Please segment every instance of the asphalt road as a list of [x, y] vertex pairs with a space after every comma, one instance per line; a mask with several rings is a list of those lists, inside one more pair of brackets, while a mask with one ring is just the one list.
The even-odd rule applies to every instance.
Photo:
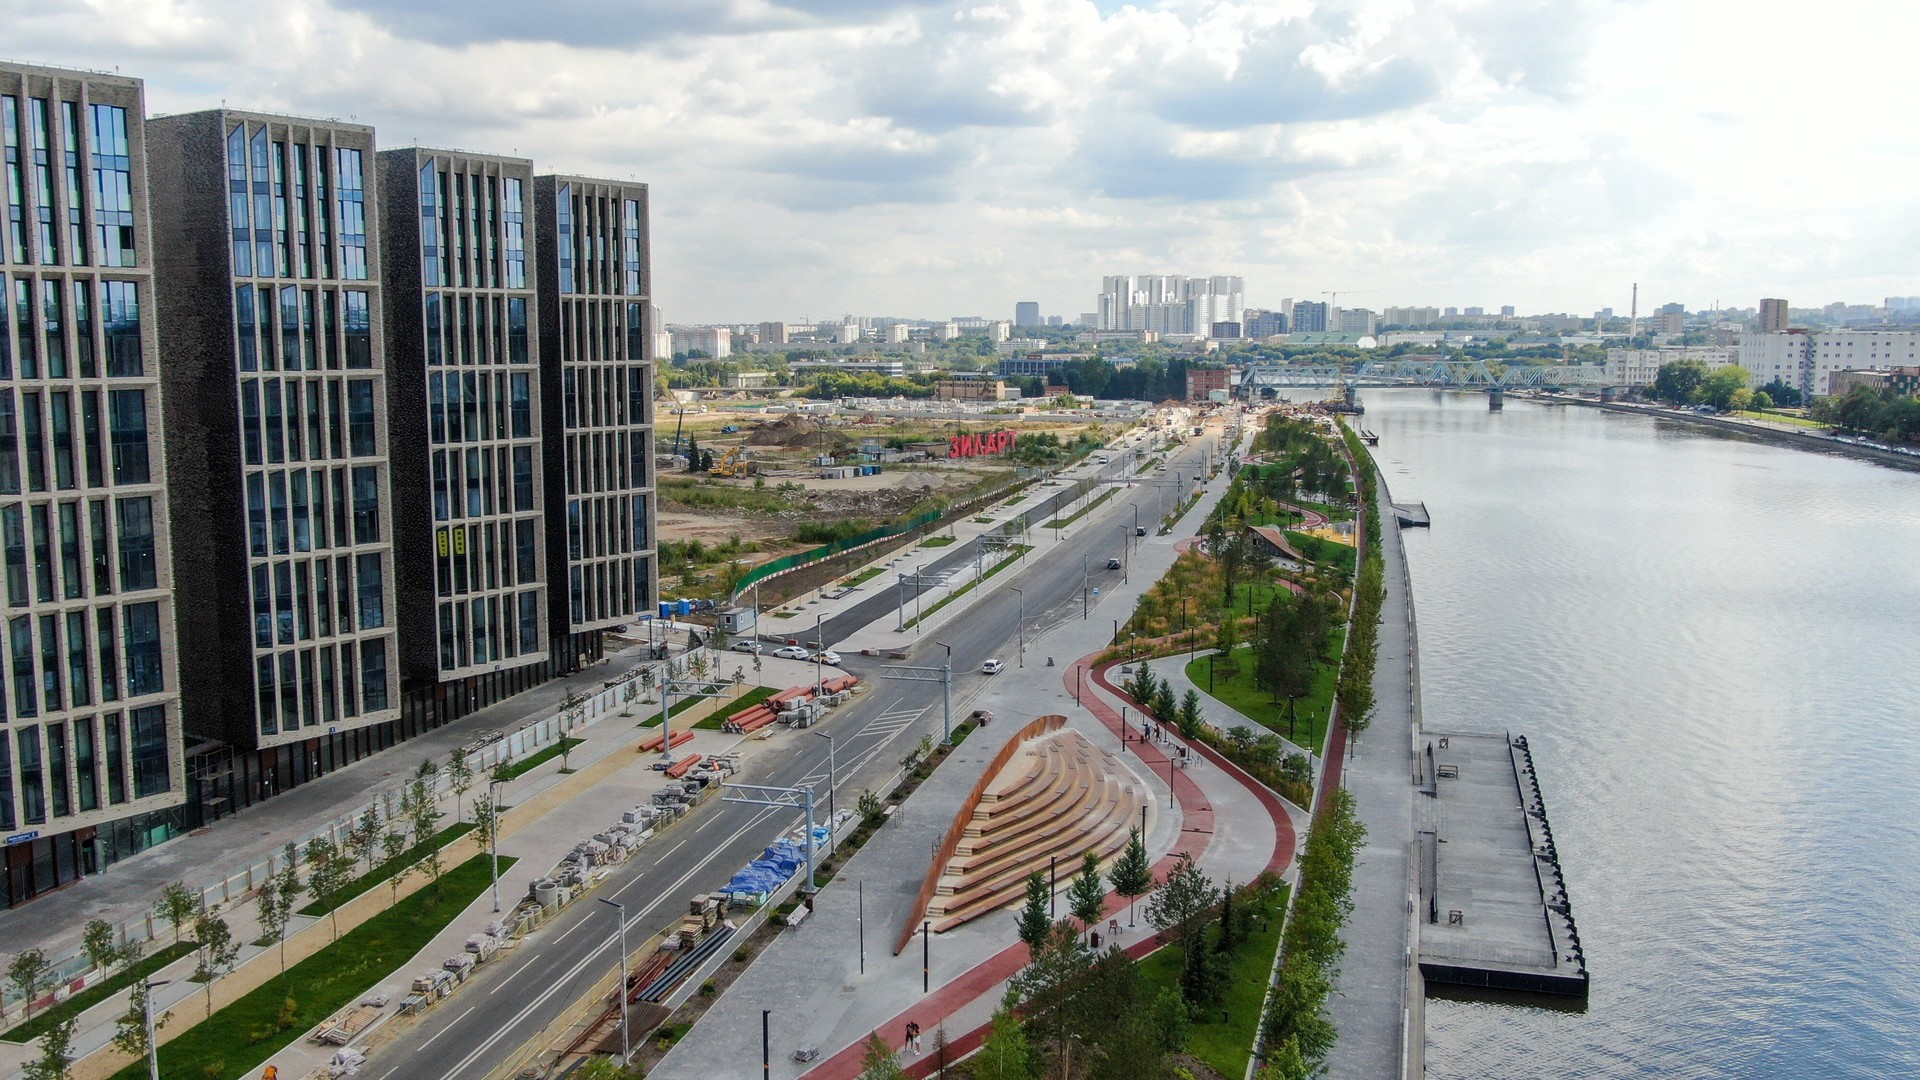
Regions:
[[[410, 1033], [382, 1051], [362, 1074], [377, 1080], [457, 1080], [482, 1073], [531, 1038], [610, 970], [617, 957], [612, 931], [617, 925], [604, 905], [582, 902], [565, 911], [503, 961], [481, 968], [461, 993], [438, 1008]], [[979, 665], [992, 656], [1014, 664], [1018, 621], [1024, 615], [1027, 632], [1080, 614], [1083, 584], [1090, 590], [1119, 582], [1123, 571], [1104, 569], [1132, 533], [1132, 517], [1123, 511], [1110, 520], [1127, 522], [1126, 534], [1114, 526], [1070, 533], [1062, 545], [1013, 569], [1023, 603], [984, 603], [915, 644], [908, 666], [937, 666], [945, 651], [928, 640], [935, 636], [952, 647], [954, 722], [985, 679]], [[679, 921], [687, 897], [717, 887], [799, 819], [793, 811], [722, 802], [714, 798], [620, 868], [595, 896], [627, 904], [629, 943], [639, 942]], [[923, 734], [939, 737], [944, 717], [939, 683], [878, 679], [885, 662], [849, 655], [844, 666], [870, 683], [871, 690], [812, 729], [834, 736], [835, 790], [849, 798], [882, 782]], [[751, 757], [738, 782], [770, 786], [815, 786], [818, 799], [826, 794], [828, 741], [810, 738]], [[1150, 536], [1175, 503], [1173, 476], [1194, 477], [1217, 438], [1209, 434], [1169, 456], [1168, 470], [1114, 494], [1120, 505], [1137, 504]], [[835, 623], [849, 632], [894, 609], [896, 597], [881, 594], [824, 628], [831, 642]], [[971, 569], [973, 555], [971, 543], [942, 557], [928, 571]], [[1101, 472], [1114, 479], [1137, 467], [1132, 457], [1118, 453]], [[1035, 512], [1034, 527], [1049, 519]]]

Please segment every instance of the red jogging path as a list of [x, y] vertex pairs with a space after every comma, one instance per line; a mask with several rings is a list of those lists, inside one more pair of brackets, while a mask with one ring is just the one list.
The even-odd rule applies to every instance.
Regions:
[[[1212, 843], [1215, 816], [1210, 801], [1185, 770], [1176, 768], [1165, 749], [1128, 730], [1121, 714], [1097, 694], [1084, 694], [1083, 706], [1120, 738], [1150, 772], [1171, 777], [1173, 794], [1181, 809], [1181, 827], [1173, 849], [1153, 867], [1156, 877], [1164, 877], [1182, 855], [1198, 859]], [[938, 989], [917, 1004], [883, 1023], [878, 1030], [890, 1049], [902, 1048], [906, 1024], [917, 1021], [923, 1032], [923, 1047], [931, 1048], [932, 1032], [945, 1020], [1017, 974], [1030, 959], [1027, 947], [1022, 943], [1009, 946]], [[1275, 844], [1265, 870], [1279, 874], [1292, 863], [1297, 843], [1291, 819], [1281, 798], [1210, 747], [1195, 741], [1189, 749], [1210, 761], [1251, 793], [1267, 809], [1275, 828]], [[858, 1040], [802, 1075], [804, 1080], [854, 1080], [861, 1072], [865, 1040]], [[1062, 673], [1068, 690], [1077, 687], [1084, 671], [1093, 683], [1144, 715], [1146, 711], [1107, 679], [1113, 663], [1094, 665], [1092, 655], [1077, 660]], [[949, 1033], [949, 1063], [978, 1048], [988, 1029], [983, 1025], [961, 1033]], [[919, 1078], [932, 1074], [940, 1064], [928, 1055], [902, 1063], [907, 1076]], [[1159, 947], [1158, 934], [1136, 942], [1124, 951], [1137, 959]], [[1127, 906], [1125, 898], [1111, 892], [1107, 898], [1107, 914], [1112, 916]]]

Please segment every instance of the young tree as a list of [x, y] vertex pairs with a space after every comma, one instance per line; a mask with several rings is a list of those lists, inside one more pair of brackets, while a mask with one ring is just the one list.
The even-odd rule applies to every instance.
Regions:
[[385, 860], [394, 864], [395, 868], [388, 878], [390, 889], [390, 906], [398, 902], [398, 892], [401, 885], [417, 868], [417, 864], [401, 861], [401, 856], [407, 852], [406, 839], [396, 825], [390, 824], [388, 830], [382, 835], [381, 840]]
[[561, 740], [562, 772], [570, 772], [570, 760], [571, 732], [584, 724], [586, 716], [586, 709], [589, 699], [576, 691], [570, 690], [560, 704], [559, 715], [561, 722]]
[[[294, 844], [290, 841], [284, 848], [281, 870], [267, 886], [278, 893], [284, 906], [285, 912], [281, 927], [275, 935], [278, 941], [283, 974], [285, 970], [285, 930], [297, 909], [298, 899], [303, 890], [297, 863], [297, 852]], [[349, 865], [357, 865], [357, 860], [349, 860]]]
[[439, 881], [442, 871], [436, 822], [442, 816], [431, 788], [425, 779], [417, 779], [410, 787], [407, 802], [414, 843], [424, 846], [423, 866], [435, 882]]
[[308, 841], [304, 852], [308, 868], [307, 889], [312, 896], [328, 913], [332, 926], [334, 939], [338, 940], [337, 909], [336, 898], [349, 879], [352, 866], [331, 840], [323, 836], [316, 836]]
[[97, 969], [105, 973], [120, 963], [121, 950], [116, 943], [112, 927], [103, 919], [95, 918], [88, 921], [83, 927], [82, 948], [89, 961]]
[[[145, 1005], [150, 992], [146, 980], [142, 978], [133, 984], [130, 993], [128, 1010], [116, 1018], [111, 1044], [114, 1048], [131, 1057], [144, 1058], [149, 1051], [145, 1020]], [[157, 1013], [154, 1022], [156, 1032], [165, 1026], [167, 1017], [162, 1013]]]
[[41, 1051], [39, 1058], [23, 1066], [23, 1075], [29, 1080], [67, 1080], [74, 1060], [73, 1040], [79, 1017], [78, 1013], [72, 1013], [51, 1024], [40, 1038]]
[[1083, 854], [1082, 866], [1071, 882], [1068, 894], [1069, 911], [1072, 916], [1081, 923], [1083, 930], [1090, 932], [1096, 929], [1104, 912], [1105, 890], [1101, 874], [1099, 857], [1092, 851]]
[[1108, 878], [1114, 892], [1127, 898], [1129, 905], [1129, 927], [1134, 925], [1133, 903], [1137, 898], [1150, 892], [1154, 888], [1151, 866], [1141, 830], [1137, 827], [1131, 829], [1129, 841], [1119, 857], [1109, 869]]
[[977, 1080], [1032, 1080], [1034, 1068], [1033, 1049], [1022, 1020], [1004, 1003], [992, 1016], [989, 1029], [977, 1055], [968, 1063]]
[[1049, 914], [1051, 895], [1045, 873], [1035, 871], [1027, 877], [1025, 902], [1017, 918], [1018, 933], [1021, 940], [1029, 946], [1030, 952], [1038, 950], [1045, 944], [1052, 929], [1052, 920]]
[[154, 914], [168, 922], [173, 930], [176, 944], [180, 942], [182, 928], [193, 919], [201, 907], [201, 898], [196, 892], [186, 887], [183, 882], [176, 881], [165, 886], [154, 908]]
[[378, 849], [380, 833], [380, 818], [376, 809], [370, 806], [353, 825], [342, 842], [344, 853], [355, 863], [365, 862], [368, 874], [374, 870], [374, 856]]
[[209, 910], [203, 910], [194, 922], [199, 959], [195, 977], [205, 983], [207, 1016], [212, 1016], [211, 1000], [213, 984], [218, 978], [230, 971], [239, 953], [240, 945], [226, 921]]
[[858, 1080], [905, 1080], [906, 1074], [899, 1064], [895, 1052], [887, 1045], [878, 1032], [873, 1031], [863, 1045], [862, 1068]]
[[1203, 1004], [1209, 999], [1209, 973], [1206, 966], [1205, 930], [1213, 907], [1219, 900], [1219, 890], [1188, 856], [1183, 854], [1149, 903], [1147, 915], [1150, 922], [1165, 935], [1168, 941], [1180, 948], [1183, 962], [1181, 982], [1182, 995], [1191, 1007]]
[[1204, 715], [1200, 696], [1196, 689], [1189, 688], [1183, 696], [1177, 714], [1176, 725], [1183, 734], [1190, 738], [1196, 737], [1204, 725]]
[[466, 755], [462, 749], [456, 748], [450, 756], [447, 772], [451, 789], [456, 796], [456, 822], [464, 819], [463, 799], [465, 794], [473, 785], [475, 777]]
[[500, 812], [490, 793], [476, 797], [474, 805], [474, 832], [482, 852], [492, 850], [499, 821]]
[[1178, 707], [1172, 686], [1169, 681], [1163, 680], [1158, 683], [1151, 707], [1151, 710], [1157, 721], [1164, 724], [1176, 722], [1178, 715]]
[[[257, 917], [263, 932], [261, 943], [283, 942], [286, 928], [290, 919], [294, 897], [286, 896], [279, 887], [279, 879], [276, 875], [268, 878], [261, 887], [256, 901]], [[284, 971], [284, 951], [282, 950], [283, 966]]]
[[7, 978], [25, 1002], [26, 1016], [31, 1017], [35, 1002], [48, 985], [51, 968], [43, 950], [34, 948], [22, 951], [14, 956], [7, 966]]

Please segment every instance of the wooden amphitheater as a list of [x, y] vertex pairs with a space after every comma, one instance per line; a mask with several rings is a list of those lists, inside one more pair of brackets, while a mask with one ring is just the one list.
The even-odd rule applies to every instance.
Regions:
[[1105, 863], [1120, 852], [1151, 799], [1139, 778], [1113, 755], [1065, 725], [1064, 716], [1047, 715], [1030, 722], [1001, 749], [960, 808], [930, 869], [894, 952], [902, 951], [925, 920], [939, 933], [1022, 900], [1028, 875], [1048, 870], [1050, 858], [1077, 872], [1083, 854], [1092, 851]]

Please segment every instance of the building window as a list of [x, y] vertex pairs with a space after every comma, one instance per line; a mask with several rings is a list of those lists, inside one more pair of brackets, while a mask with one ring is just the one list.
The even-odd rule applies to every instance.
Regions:
[[111, 390], [109, 397], [109, 420], [115, 485], [145, 484], [150, 481], [147, 414], [144, 390]]
[[378, 473], [377, 467], [368, 466], [353, 468], [352, 483], [354, 544], [378, 543], [380, 537], [380, 515]]
[[430, 158], [419, 172], [421, 249], [423, 284], [431, 288], [443, 284], [441, 269], [441, 244], [439, 234], [439, 203], [437, 191], [438, 174], [434, 166], [434, 160]]
[[560, 294], [570, 294], [576, 291], [575, 279], [574, 224], [570, 185], [563, 184], [558, 186], [556, 201], [557, 229], [556, 253], [558, 261]]
[[365, 199], [361, 150], [342, 148], [337, 150], [337, 170], [335, 188], [338, 204], [340, 267], [339, 277], [350, 280], [365, 280], [368, 276], [366, 246]]
[[384, 639], [362, 642], [360, 646], [361, 701], [365, 712], [374, 712], [386, 709], [388, 701], [386, 650], [386, 643]]
[[358, 593], [359, 629], [364, 630], [378, 629], [385, 625], [384, 612], [384, 581], [380, 553], [358, 555], [356, 572]]
[[156, 602], [127, 605], [125, 609], [125, 647], [129, 698], [164, 692], [164, 674], [161, 663], [159, 606]]
[[357, 457], [373, 456], [376, 452], [376, 430], [374, 394], [374, 386], [371, 380], [357, 379], [348, 381], [347, 390], [349, 449], [351, 455]]
[[14, 692], [14, 713], [17, 717], [30, 718], [38, 715], [38, 700], [35, 681], [32, 619], [26, 615], [9, 620], [9, 640], [12, 663], [11, 667]]
[[503, 214], [505, 261], [505, 288], [526, 288], [524, 207], [522, 182], [514, 178], [506, 178], [502, 181], [503, 193]]
[[52, 813], [55, 818], [69, 816], [72, 810], [71, 795], [67, 782], [67, 741], [65, 724], [51, 724], [46, 727], [47, 745], [47, 785], [51, 798]]
[[122, 592], [156, 588], [157, 581], [151, 497], [131, 497], [117, 499], [119, 555]]
[[131, 714], [133, 751], [134, 797], [141, 798], [166, 793], [170, 788], [170, 771], [168, 759], [167, 726], [164, 706], [153, 706], [134, 710]]
[[110, 804], [119, 805], [127, 800], [125, 777], [125, 740], [122, 716], [116, 712], [104, 716], [108, 797]]
[[29, 726], [16, 732], [18, 750], [22, 816], [26, 824], [41, 824], [46, 822], [46, 811], [42, 769], [39, 730], [37, 726]]
[[126, 110], [118, 106], [92, 105], [90, 109], [92, 131], [91, 148], [96, 248], [100, 265], [110, 267], [132, 267], [137, 264], [131, 165]]
[[368, 369], [373, 367], [371, 340], [370, 297], [366, 291], [349, 290], [344, 293], [346, 313], [345, 320], [345, 340], [346, 366], [351, 369]]

